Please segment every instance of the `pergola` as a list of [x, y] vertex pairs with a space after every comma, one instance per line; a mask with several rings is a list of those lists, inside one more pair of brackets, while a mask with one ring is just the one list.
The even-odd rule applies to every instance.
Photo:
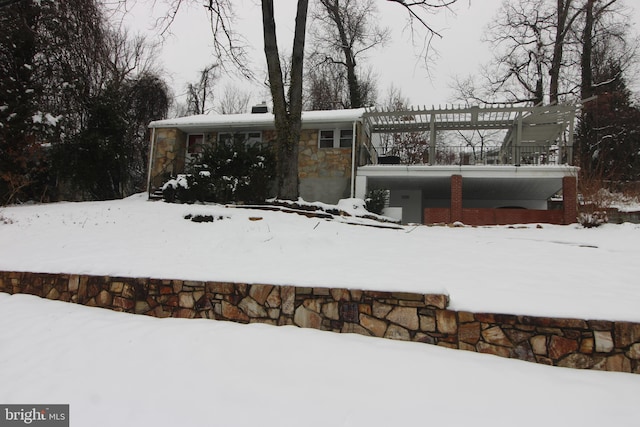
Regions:
[[[512, 159], [511, 164], [519, 164], [520, 147], [547, 147], [554, 144], [566, 147], [570, 154], [573, 144], [574, 122], [580, 104], [555, 104], [543, 106], [486, 105], [478, 106], [452, 106], [425, 108], [413, 108], [401, 111], [380, 110], [376, 108], [367, 108], [364, 114], [365, 127], [372, 133], [429, 132], [429, 164], [433, 164], [436, 154], [436, 136], [439, 131], [492, 130], [507, 130], [500, 151], [502, 156]], [[562, 141], [562, 136], [568, 130], [567, 141]], [[565, 160], [570, 164], [572, 156], [568, 155]]]

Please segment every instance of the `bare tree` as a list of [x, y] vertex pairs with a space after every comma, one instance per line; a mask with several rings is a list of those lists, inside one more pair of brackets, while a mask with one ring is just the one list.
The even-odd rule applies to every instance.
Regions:
[[218, 65], [214, 63], [205, 67], [199, 72], [200, 76], [198, 82], [187, 84], [187, 114], [205, 114], [211, 110], [210, 105], [213, 99], [213, 86], [218, 77], [217, 71]]
[[[286, 88], [276, 34], [273, 0], [261, 0], [264, 47], [269, 84], [273, 105], [277, 138], [275, 145], [277, 161], [277, 184], [279, 197], [296, 200], [298, 196], [298, 149], [303, 101], [302, 90], [304, 55], [308, 6], [308, 0], [297, 0], [293, 45], [291, 57], [291, 67], [288, 90]], [[251, 74], [247, 68], [246, 47], [242, 39], [232, 30], [233, 12], [231, 0], [206, 0], [205, 5], [211, 16], [215, 51], [222, 64], [226, 64], [228, 59], [247, 75]], [[438, 0], [420, 1], [388, 0], [401, 6], [407, 11], [412, 28], [416, 22], [430, 35], [437, 34], [428, 24], [426, 16], [435, 10], [448, 7], [458, 0]], [[187, 0], [172, 0], [165, 22], [167, 29], [181, 6]]]
[[583, 12], [583, 8], [575, 7], [576, 0], [557, 0], [555, 12], [556, 19], [555, 26], [555, 34], [553, 40], [553, 50], [549, 72], [550, 79], [549, 88], [549, 99], [551, 103], [556, 103], [559, 101], [560, 81], [562, 68], [565, 64], [564, 59], [565, 46], [567, 43], [574, 28], [576, 20], [580, 17]]
[[640, 147], [637, 136], [639, 132], [640, 112], [633, 102], [631, 93], [627, 86], [627, 75], [630, 66], [636, 62], [637, 40], [629, 40], [628, 34], [629, 30], [628, 22], [620, 18], [627, 15], [622, 7], [614, 1], [585, 0], [585, 16], [581, 35], [582, 49], [580, 60], [581, 96], [585, 99], [592, 99], [583, 108], [577, 131], [578, 156], [581, 168], [581, 178], [591, 182], [606, 180], [637, 180], [640, 176]]
[[[591, 59], [594, 43], [602, 43], [606, 40], [617, 40], [624, 45], [628, 32], [628, 19], [625, 15], [621, 0], [513, 0], [504, 2], [493, 23], [488, 28], [486, 39], [493, 47], [495, 54], [493, 60], [482, 68], [481, 81], [472, 77], [456, 79], [453, 86], [466, 99], [482, 102], [499, 100], [512, 102], [555, 103], [570, 97], [589, 98], [591, 91]], [[618, 48], [617, 53], [622, 55], [627, 61], [630, 57], [628, 49], [622, 54]]]
[[298, 0], [295, 24], [293, 48], [291, 58], [291, 69], [288, 96], [285, 95], [285, 88], [276, 34], [276, 29], [273, 0], [262, 0], [262, 5], [264, 48], [266, 58], [270, 90], [272, 97], [277, 135], [276, 148], [276, 175], [278, 191], [278, 197], [293, 200], [297, 200], [299, 193], [298, 163], [299, 141], [303, 100], [302, 99], [302, 84], [308, 0]]
[[506, 94], [512, 102], [531, 102], [538, 104], [544, 102], [548, 72], [547, 64], [551, 62], [552, 33], [555, 24], [554, 11], [548, 4], [547, 0], [519, 0], [514, 2], [504, 2], [499, 10], [497, 19], [489, 28], [487, 40], [496, 47], [493, 62], [496, 72], [484, 74], [488, 80], [493, 92]]
[[[346, 70], [342, 66], [326, 62], [316, 66], [312, 66], [305, 72], [305, 108], [309, 110], [318, 110], [341, 109], [356, 107], [349, 101], [349, 92], [347, 85]], [[360, 106], [372, 105], [376, 103], [377, 97], [377, 92], [376, 77], [371, 68], [367, 68], [364, 70], [360, 70], [357, 74], [358, 90], [362, 105]]]
[[319, 71], [316, 76], [329, 74], [346, 82], [343, 86], [348, 91], [340, 102], [344, 108], [355, 108], [363, 106], [367, 101], [365, 92], [367, 85], [360, 82], [357, 68], [360, 58], [364, 58], [365, 54], [371, 50], [385, 43], [389, 37], [389, 29], [378, 24], [380, 19], [374, 0], [320, 0], [312, 11], [312, 24], [314, 28], [313, 36], [311, 40], [312, 52], [310, 56], [311, 66]]
[[[380, 146], [381, 152], [385, 155], [399, 157], [402, 164], [423, 164], [428, 162], [429, 142], [430, 138], [428, 132], [396, 132], [394, 133], [384, 133], [380, 135]], [[409, 98], [405, 97], [400, 89], [392, 85], [388, 88], [383, 106], [384, 109], [390, 111], [405, 111], [409, 110], [410, 103]]]
[[[587, 99], [595, 93], [597, 86], [605, 84], [620, 76], [612, 76], [610, 72], [612, 60], [620, 73], [626, 72], [636, 61], [638, 41], [629, 39], [630, 26], [627, 11], [622, 2], [618, 0], [583, 0], [584, 19], [582, 23], [582, 31], [577, 36], [580, 40], [580, 86], [582, 99]], [[597, 67], [601, 67], [600, 73]], [[603, 78], [598, 78], [599, 74]]]
[[233, 114], [246, 113], [248, 108], [249, 102], [251, 98], [251, 94], [235, 86], [226, 86], [218, 103], [217, 111], [222, 114]]

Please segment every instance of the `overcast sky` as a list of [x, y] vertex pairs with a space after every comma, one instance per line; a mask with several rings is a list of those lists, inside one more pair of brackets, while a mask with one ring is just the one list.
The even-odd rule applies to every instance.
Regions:
[[[412, 45], [406, 26], [406, 14], [401, 7], [381, 0], [378, 5], [382, 23], [392, 29], [392, 42], [370, 53], [366, 62], [371, 65], [378, 78], [379, 101], [384, 98], [388, 87], [392, 84], [400, 88], [413, 105], [443, 105], [452, 101], [451, 81], [455, 75], [464, 76], [478, 71], [480, 65], [490, 59], [489, 47], [481, 41], [483, 31], [494, 15], [502, 0], [459, 0], [452, 10], [428, 16], [429, 23], [444, 37], [433, 39], [433, 47], [437, 53], [427, 67], [417, 56], [421, 49]], [[180, 11], [170, 29], [171, 33], [165, 40], [160, 51], [160, 64], [166, 73], [171, 88], [178, 96], [184, 92], [187, 82], [198, 80], [198, 71], [213, 61], [211, 32], [208, 15], [198, 1], [188, 1]], [[260, 0], [233, 0], [237, 16], [236, 25], [237, 31], [246, 37], [252, 49], [252, 64], [258, 78], [264, 78], [266, 69], [263, 51]], [[156, 19], [166, 14], [165, 0], [157, 0], [154, 8], [152, 0], [129, 0], [131, 9], [125, 20], [125, 25], [135, 31], [146, 33], [150, 39], [157, 39], [158, 31], [154, 26]], [[294, 24], [296, 0], [278, 0], [275, 6], [278, 37], [281, 51], [289, 52]], [[265, 86], [234, 77], [233, 69], [223, 84], [233, 84], [251, 91], [253, 95], [252, 104], [271, 98]], [[639, 23], [640, 9], [637, 5], [634, 14], [634, 22]], [[626, 3], [634, 6], [637, 0]]]

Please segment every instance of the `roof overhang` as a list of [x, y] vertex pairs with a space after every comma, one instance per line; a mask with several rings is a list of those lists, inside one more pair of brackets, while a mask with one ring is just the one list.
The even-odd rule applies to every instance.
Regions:
[[[186, 132], [201, 132], [213, 130], [266, 130], [275, 129], [274, 113], [254, 113], [252, 114], [236, 114], [228, 115], [212, 114], [198, 115], [154, 121], [149, 124], [149, 128], [176, 128]], [[302, 128], [313, 128], [344, 123], [361, 122], [365, 109], [330, 110], [322, 111], [308, 111], [302, 113]]]

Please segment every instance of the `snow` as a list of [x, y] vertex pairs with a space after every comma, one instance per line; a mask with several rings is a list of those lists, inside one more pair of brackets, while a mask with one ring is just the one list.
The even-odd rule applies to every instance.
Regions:
[[430, 425], [517, 426], [562, 425], [599, 426], [604, 425], [637, 426], [637, 397], [640, 390], [640, 375], [558, 368], [422, 344], [295, 328], [237, 324], [207, 320], [161, 319], [131, 315], [23, 295], [0, 295], [0, 400], [4, 404], [45, 403], [69, 403], [71, 425], [100, 427], [153, 425], [158, 427], [207, 425], [216, 426], [349, 426]]
[[[252, 426], [256, 425], [303, 426], [472, 425], [476, 426], [603, 425], [637, 426], [637, 397], [640, 390], [640, 375], [558, 368], [434, 346], [305, 329], [191, 319], [155, 319], [33, 297], [0, 293], [0, 403], [70, 403], [71, 425], [100, 427], [152, 425], [162, 427], [179, 425]], [[274, 283], [450, 293], [454, 309], [630, 320], [639, 321], [638, 251], [639, 224], [606, 225], [593, 229], [570, 226], [458, 228], [414, 226], [391, 229], [370, 228], [373, 221], [341, 216], [332, 221], [285, 213], [207, 205], [178, 205], [146, 201], [146, 194], [117, 201], [18, 206], [0, 208], [0, 269]], [[224, 218], [210, 223], [194, 223], [183, 218], [185, 214], [215, 214]], [[355, 200], [341, 203], [353, 207]]]
[[[273, 113], [261, 113], [253, 114], [247, 113], [245, 114], [206, 114], [154, 121], [150, 123], [149, 128], [156, 128], [177, 127], [181, 128], [196, 127], [204, 127], [213, 128], [220, 127], [224, 128], [235, 127], [249, 127], [270, 126], [274, 126], [274, 117]], [[330, 124], [338, 122], [351, 122], [361, 120], [365, 111], [364, 107], [359, 109], [328, 110], [324, 111], [306, 111], [302, 113], [302, 118], [303, 126], [306, 124]]]
[[43, 123], [43, 122], [51, 126], [56, 126], [61, 117], [61, 116], [54, 117], [50, 113], [46, 113], [38, 112], [32, 116], [32, 119], [33, 123]]
[[[11, 242], [0, 246], [0, 270], [186, 279], [380, 290], [390, 290], [448, 294], [454, 310], [593, 319], [640, 321], [640, 266], [640, 225], [628, 223], [585, 229], [580, 226], [531, 225], [511, 227], [438, 227], [389, 225], [389, 229], [349, 225], [347, 221], [365, 225], [385, 225], [371, 220], [341, 216], [332, 221], [293, 214], [209, 205], [185, 205], [146, 201], [145, 193], [122, 200], [101, 202], [16, 206], [0, 209], [0, 242]], [[203, 224], [183, 219], [188, 214], [222, 216], [224, 220]], [[258, 215], [261, 221], [248, 221]]]

